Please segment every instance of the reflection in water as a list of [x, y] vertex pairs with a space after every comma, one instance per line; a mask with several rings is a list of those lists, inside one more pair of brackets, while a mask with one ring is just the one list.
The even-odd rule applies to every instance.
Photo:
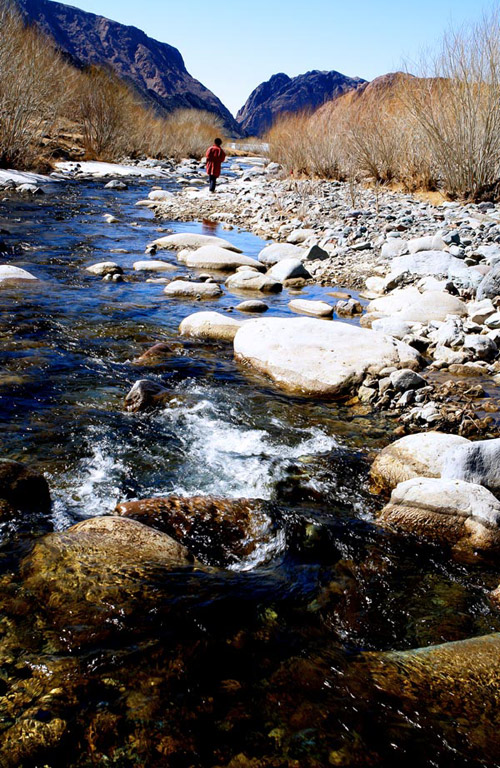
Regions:
[[[145, 245], [167, 228], [221, 235], [255, 258], [264, 243], [251, 234], [224, 230], [212, 222], [158, 225], [147, 210], [134, 208], [153, 182], [133, 181], [126, 192], [105, 191], [99, 183], [68, 184], [42, 199], [1, 202], [0, 217], [7, 263], [27, 268], [43, 282], [0, 292], [0, 409], [3, 456], [28, 462], [48, 473], [53, 499], [53, 537], [41, 539], [48, 526], [24, 519], [2, 524], [0, 554], [2, 598], [0, 625], [0, 762], [6, 765], [245, 766], [368, 766], [496, 764], [498, 707], [475, 705], [499, 700], [493, 666], [479, 665], [475, 683], [459, 669], [430, 673], [412, 657], [379, 655], [500, 631], [500, 623], [486, 596], [497, 580], [489, 563], [457, 564], [437, 548], [402, 540], [378, 529], [373, 518], [382, 501], [370, 495], [366, 481], [369, 452], [385, 444], [394, 424], [376, 415], [278, 394], [264, 379], [238, 369], [227, 346], [179, 340], [177, 328], [194, 304], [167, 300], [160, 287], [130, 269], [144, 254]], [[110, 548], [88, 533], [76, 540], [63, 533], [72, 523], [111, 512], [119, 501], [169, 495], [261, 498], [272, 510], [273, 522], [257, 549], [223, 569], [206, 559], [196, 565], [168, 567], [129, 549]], [[169, 389], [168, 403], [154, 413], [130, 414], [123, 409], [123, 398], [137, 378], [151, 378]], [[89, 264], [113, 259], [125, 269], [127, 281], [117, 284], [103, 282], [84, 271]], [[166, 358], [141, 367], [132, 362], [156, 342], [172, 343]], [[270, 315], [289, 315], [287, 291], [267, 297]], [[226, 294], [203, 309], [231, 310], [240, 298]], [[317, 286], [304, 288], [303, 297], [328, 300], [327, 290]], [[103, 209], [121, 219], [117, 225], [102, 224]], [[453, 696], [455, 729], [442, 696]], [[162, 257], [177, 265], [176, 254], [164, 252]], [[455, 703], [468, 696], [467, 708]]]

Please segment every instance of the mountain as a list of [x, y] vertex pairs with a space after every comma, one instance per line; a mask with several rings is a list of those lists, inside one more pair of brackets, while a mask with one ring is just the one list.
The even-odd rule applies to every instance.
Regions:
[[335, 71], [330, 72], [314, 70], [293, 78], [282, 73], [275, 75], [269, 80], [261, 84], [253, 91], [245, 104], [238, 113], [236, 118], [242, 130], [248, 135], [262, 135], [272, 124], [280, 114], [301, 111], [313, 111], [325, 103], [350, 90], [357, 88], [366, 81], [357, 77], [351, 78]]
[[214, 94], [189, 74], [179, 51], [174, 47], [148, 37], [143, 31], [52, 0], [17, 0], [17, 4], [26, 23], [34, 24], [43, 32], [53, 39], [56, 46], [78, 67], [92, 64], [110, 66], [118, 76], [133, 86], [147, 104], [152, 104], [160, 112], [171, 111], [177, 108], [195, 108], [214, 113], [222, 119], [225, 127], [232, 135], [239, 135], [240, 129], [230, 112]]
[[401, 110], [401, 91], [410, 89], [425, 81], [410, 74], [402, 72], [393, 72], [378, 77], [369, 82], [365, 82], [356, 89], [348, 92], [325, 104], [318, 110], [317, 115], [331, 115], [333, 111], [343, 107], [352, 105], [358, 107], [361, 111], [371, 109], [379, 109], [382, 103], [386, 113]]

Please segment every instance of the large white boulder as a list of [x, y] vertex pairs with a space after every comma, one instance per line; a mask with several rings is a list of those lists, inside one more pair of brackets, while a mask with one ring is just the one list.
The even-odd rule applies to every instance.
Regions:
[[484, 550], [493, 548], [497, 549], [500, 545], [500, 502], [483, 486], [458, 480], [416, 477], [401, 483], [393, 490], [389, 504], [381, 511], [379, 520], [383, 523], [397, 529], [464, 550], [477, 549]]
[[184, 251], [179, 256], [179, 260], [183, 262], [188, 268], [209, 269], [220, 271], [233, 271], [242, 266], [252, 266], [260, 271], [264, 269], [263, 265], [256, 260], [241, 254], [229, 251], [228, 249], [213, 245], [206, 245], [193, 251], [191, 250]]
[[222, 289], [218, 283], [204, 282], [192, 282], [181, 280], [177, 280], [169, 283], [164, 289], [164, 293], [168, 296], [175, 298], [188, 298], [195, 297], [206, 298], [216, 298], [222, 294]]
[[286, 243], [277, 243], [265, 247], [259, 254], [258, 260], [262, 263], [271, 266], [285, 259], [295, 258], [296, 259], [303, 260], [305, 252], [304, 249], [292, 244]]
[[264, 275], [259, 273], [252, 269], [247, 269], [236, 273], [228, 278], [225, 283], [226, 287], [230, 290], [244, 290], [274, 293], [282, 291], [282, 284], [272, 276]]
[[37, 278], [30, 273], [25, 270], [18, 267], [13, 266], [9, 265], [0, 265], [0, 284], [4, 282], [12, 281], [16, 281], [37, 280]]
[[225, 314], [214, 312], [197, 312], [185, 318], [180, 324], [179, 329], [180, 335], [209, 340], [220, 340], [232, 342], [237, 331], [242, 327], [243, 323], [232, 318]]
[[341, 322], [326, 322], [320, 319], [304, 318], [264, 318], [249, 321], [237, 333], [234, 342], [235, 357], [268, 376], [281, 388], [287, 391], [311, 395], [343, 396], [359, 385], [367, 373], [375, 373], [388, 366], [399, 368], [419, 368], [420, 358], [415, 349], [403, 343], [369, 330]]
[[466, 438], [456, 435], [430, 431], [422, 433], [408, 435], [397, 440], [383, 449], [374, 460], [370, 472], [371, 477], [374, 487], [378, 490], [391, 490], [398, 484], [414, 477], [440, 477], [442, 471], [445, 454], [454, 447], [469, 444]]
[[427, 323], [435, 320], [444, 321], [448, 315], [466, 316], [467, 308], [464, 302], [452, 295], [438, 291], [429, 291], [422, 294], [415, 288], [410, 287], [394, 291], [386, 296], [378, 298], [370, 302], [367, 307], [367, 313], [377, 312], [379, 318], [388, 316], [404, 321]]
[[179, 233], [165, 236], [156, 240], [149, 244], [148, 248], [154, 245], [159, 248], [174, 250], [180, 250], [185, 248], [196, 249], [209, 245], [218, 246], [239, 253], [242, 251], [225, 239], [213, 236], [193, 233]]
[[468, 441], [466, 445], [457, 445], [449, 449], [443, 458], [441, 477], [447, 479], [459, 479], [471, 483], [479, 484], [488, 488], [495, 493], [500, 493], [500, 438], [491, 439], [472, 442]]

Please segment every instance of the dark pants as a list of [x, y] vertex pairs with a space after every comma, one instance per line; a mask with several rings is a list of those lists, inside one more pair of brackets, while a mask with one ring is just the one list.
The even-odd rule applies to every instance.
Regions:
[[213, 193], [215, 192], [216, 187], [217, 177], [213, 175], [209, 175], [209, 191]]

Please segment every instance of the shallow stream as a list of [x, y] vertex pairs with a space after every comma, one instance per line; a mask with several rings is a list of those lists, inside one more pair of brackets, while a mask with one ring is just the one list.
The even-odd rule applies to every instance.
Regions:
[[[40, 526], [21, 520], [2, 524], [0, 562], [4, 600], [0, 639], [0, 726], [6, 734], [31, 705], [30, 717], [43, 724], [64, 716], [66, 735], [36, 757], [23, 757], [25, 765], [214, 766], [298, 766], [495, 765], [492, 754], [480, 755], [448, 724], [434, 718], [432, 700], [411, 710], [376, 690], [362, 663], [363, 652], [413, 648], [500, 631], [500, 617], [489, 604], [488, 591], [499, 583], [492, 563], [457, 563], [439, 549], [394, 537], [378, 528], [373, 517], [384, 501], [370, 494], [366, 475], [372, 455], [389, 441], [395, 422], [357, 408], [285, 396], [235, 364], [229, 345], [180, 340], [177, 330], [181, 319], [199, 309], [230, 309], [243, 299], [233, 294], [202, 303], [167, 299], [160, 286], [131, 270], [149, 242], [168, 229], [224, 236], [252, 257], [265, 244], [251, 234], [206, 223], [158, 223], [149, 211], [135, 206], [158, 180], [129, 180], [128, 191], [104, 190], [104, 181], [55, 184], [43, 198], [9, 197], [0, 202], [1, 261], [28, 269], [42, 281], [0, 292], [0, 420], [2, 456], [23, 461], [46, 473], [53, 497], [53, 518]], [[82, 519], [111, 512], [119, 501], [171, 494], [260, 498], [269, 502], [278, 522], [272, 535], [256, 552], [225, 569], [212, 567], [152, 575], [157, 600], [154, 608], [135, 613], [104, 643], [62, 650], [58, 630], [28, 602], [18, 564], [47, 529], [63, 530]], [[127, 414], [122, 401], [138, 378], [155, 378], [173, 392], [168, 406], [151, 414]], [[132, 362], [159, 340], [177, 343], [176, 351], [160, 367], [139, 367]], [[112, 259], [126, 270], [126, 282], [106, 283], [84, 271], [87, 265]], [[63, 691], [56, 704], [44, 706], [36, 700], [39, 668], [51, 669], [53, 687]], [[289, 315], [290, 292], [266, 297], [272, 315]], [[328, 287], [303, 288], [300, 297], [331, 300]], [[105, 213], [116, 215], [120, 223], [106, 224]], [[159, 257], [177, 263], [175, 254], [163, 251]]]

